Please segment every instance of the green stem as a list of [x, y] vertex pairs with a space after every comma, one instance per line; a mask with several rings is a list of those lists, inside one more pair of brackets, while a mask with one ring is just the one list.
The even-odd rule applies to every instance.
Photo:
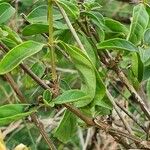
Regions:
[[86, 53], [86, 51], [84, 47], [77, 34], [77, 33], [73, 27], [70, 20], [69, 20], [68, 16], [65, 11], [59, 4], [57, 1], [54, 1], [58, 7], [67, 25], [71, 32], [79, 47], [82, 51]]
[[52, 80], [55, 82], [57, 79], [56, 67], [55, 62], [56, 62], [55, 59], [55, 49], [54, 45], [53, 32], [53, 0], [48, 0], [48, 18], [49, 30], [49, 34], [48, 43], [50, 47], [51, 53], [51, 61], [52, 75]]

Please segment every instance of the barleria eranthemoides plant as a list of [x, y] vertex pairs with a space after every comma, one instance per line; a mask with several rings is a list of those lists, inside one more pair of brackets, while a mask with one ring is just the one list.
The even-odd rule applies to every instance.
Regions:
[[150, 6], [149, 1], [97, 0], [41, 0], [19, 0], [0, 0], [0, 7], [0, 98], [1, 102], [0, 111], [0, 124], [1, 128], [0, 139], [0, 149], [5, 150], [6, 148], [15, 150], [22, 149], [49, 149], [53, 150], [72, 149], [92, 150], [101, 149], [150, 149], [149, 135], [150, 109], [150, 21]]

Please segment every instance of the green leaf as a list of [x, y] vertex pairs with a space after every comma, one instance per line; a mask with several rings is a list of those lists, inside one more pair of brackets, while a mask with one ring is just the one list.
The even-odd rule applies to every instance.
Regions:
[[150, 46], [150, 28], [149, 28], [145, 31], [144, 36], [144, 44], [148, 46]]
[[17, 44], [18, 44], [22, 43], [22, 40], [17, 33], [10, 28], [11, 27], [6, 26], [2, 26], [2, 29], [6, 31], [8, 33], [7, 38], [13, 41]]
[[136, 45], [138, 45], [141, 41], [143, 37], [143, 35], [145, 31], [149, 21], [149, 14], [148, 16], [146, 9], [145, 11], [145, 7], [144, 4], [140, 4], [136, 6], [135, 5], [133, 12], [133, 16], [130, 28], [130, 32], [127, 39], [131, 42], [135, 44]]
[[[43, 76], [45, 71], [46, 67], [43, 63], [39, 61], [39, 62], [34, 63], [31, 67], [30, 70], [40, 78]], [[25, 74], [23, 77], [22, 82], [23, 80], [23, 84], [24, 84], [26, 89], [30, 89], [36, 86], [38, 84], [35, 82], [34, 81], [28, 74]]]
[[93, 1], [85, 1], [83, 4], [83, 5], [87, 11], [95, 10], [99, 10], [102, 6], [97, 2]]
[[[42, 5], [38, 7], [37, 7], [29, 13], [26, 19], [31, 23], [37, 23], [48, 24], [47, 21], [47, 5]], [[54, 14], [54, 18], [55, 22], [57, 20], [59, 20], [63, 18], [59, 11], [58, 10], [54, 8], [53, 12]]]
[[28, 41], [26, 42], [25, 42], [17, 46], [8, 52], [1, 61], [0, 64], [0, 74], [4, 74], [9, 72], [19, 65], [22, 61], [38, 52], [43, 48], [44, 44], [42, 43], [40, 43], [32, 41]]
[[100, 106], [104, 109], [102, 110], [107, 109], [112, 110], [113, 108], [113, 106], [108, 97], [105, 95], [103, 99], [99, 102], [97, 101], [96, 105], [99, 106]]
[[40, 6], [36, 8], [29, 13], [27, 17], [27, 20], [31, 23], [47, 23], [47, 6], [45, 5], [41, 5], [43, 6]]
[[52, 103], [57, 104], [62, 104], [67, 103], [78, 102], [80, 103], [79, 107], [83, 107], [83, 106], [87, 105], [87, 101], [89, 104], [89, 100], [87, 99], [91, 99], [89, 95], [88, 95], [82, 91], [81, 90], [73, 89], [74, 90], [70, 90], [66, 91], [52, 101], [54, 102]]
[[[107, 116], [110, 115], [112, 113], [112, 109], [109, 109], [106, 107], [107, 104], [105, 103], [104, 105], [105, 105], [105, 107], [102, 106], [98, 106], [98, 105], [95, 106], [95, 112], [94, 112], [94, 116], [106, 116], [107, 115]], [[104, 101], [104, 100], [103, 100]], [[108, 101], [109, 101], [109, 100]], [[105, 105], [106, 104], [106, 105]], [[113, 108], [113, 107], [112, 108]]]
[[[95, 66], [86, 54], [76, 47], [67, 44], [61, 41], [60, 43], [64, 46], [65, 50], [70, 56], [71, 57], [73, 62], [75, 66], [79, 72], [82, 80], [81, 90], [83, 91], [88, 95], [92, 98], [86, 101], [87, 104], [92, 102], [95, 99], [100, 102], [100, 100], [104, 97], [105, 93], [105, 87]], [[79, 103], [74, 104], [78, 106], [80, 106], [80, 102], [81, 102], [81, 105], [83, 105], [82, 103], [83, 101], [79, 101]]]
[[59, 126], [57, 127], [55, 133], [54, 132], [54, 137], [55, 137], [59, 140], [64, 143], [66, 143], [73, 137], [77, 130], [77, 123], [76, 116], [72, 113], [66, 110], [64, 115], [61, 121], [60, 122]]
[[140, 46], [139, 51], [139, 52], [141, 60], [144, 64], [146, 66], [150, 65], [150, 47], [142, 48]]
[[143, 73], [144, 69], [143, 71], [144, 67], [143, 64], [138, 53], [132, 53], [132, 57], [131, 61], [133, 61], [131, 63], [132, 67], [132, 71], [134, 75], [138, 80], [138, 81], [142, 81], [143, 75]]
[[94, 100], [92, 101], [92, 105], [90, 106], [96, 106], [94, 105], [102, 106], [103, 108], [103, 104], [105, 99], [104, 98], [105, 94], [106, 90], [105, 92], [105, 87], [102, 81], [98, 71], [96, 69], [96, 88]]
[[62, 22], [60, 21], [54, 21], [54, 28], [57, 29], [64, 30], [68, 29], [68, 26]]
[[29, 115], [34, 112], [36, 111], [34, 110], [32, 110], [27, 112], [26, 113], [25, 108], [30, 105], [26, 104], [7, 104], [9, 105], [4, 105], [0, 107], [0, 126], [6, 125], [12, 122], [23, 118]]
[[79, 10], [76, 4], [77, 3], [73, 3], [69, 1], [63, 0], [58, 0], [57, 2], [61, 5], [68, 15], [73, 19], [77, 19], [79, 16], [80, 11]]
[[51, 91], [47, 89], [47, 90], [44, 91], [43, 96], [43, 100], [46, 105], [49, 106], [50, 101], [51, 103], [52, 97], [52, 92]]
[[8, 48], [11, 49], [15, 47], [16, 45], [17, 47], [17, 43], [12, 40], [8, 38], [3, 37], [1, 40], [5, 45], [7, 45]]
[[117, 21], [109, 18], [105, 18], [105, 24], [111, 31], [112, 32], [120, 32], [126, 34], [124, 35], [128, 34], [129, 31], [128, 30], [124, 25]]
[[92, 45], [90, 40], [89, 39], [85, 34], [81, 32], [82, 35], [80, 36], [79, 34], [79, 37], [82, 43], [83, 44], [86, 51], [93, 64], [96, 66], [96, 64], [97, 62], [96, 63], [97, 58], [98, 57], [95, 57], [99, 55], [96, 55], [96, 51], [97, 52], [94, 46]]
[[110, 50], [114, 49], [119, 50], [124, 50], [129, 51], [138, 52], [138, 48], [130, 42], [123, 39], [116, 38], [114, 39], [107, 40], [97, 44], [97, 48], [100, 49], [109, 49], [107, 50], [111, 49]]
[[95, 68], [94, 70], [93, 65], [89, 59], [84, 52], [83, 52], [79, 49], [75, 47], [65, 43], [61, 41], [62, 42], [60, 42], [62, 46], [63, 46], [65, 51], [69, 54], [72, 59], [73, 62], [75, 66], [79, 72], [81, 76], [82, 80], [82, 88], [81, 88], [84, 92], [89, 94], [91, 96], [91, 100], [89, 100], [89, 104], [91, 102], [95, 95], [96, 85], [96, 81]]
[[0, 29], [0, 37], [1, 39], [8, 36], [8, 33], [1, 28]]
[[10, 4], [6, 3], [1, 3], [0, 6], [0, 24], [1, 24], [7, 21], [14, 15], [15, 11], [15, 10]]
[[41, 24], [37, 23], [39, 24], [31, 24], [25, 27], [22, 32], [23, 35], [28, 36], [38, 34], [44, 33], [48, 33], [48, 30], [49, 26], [45, 24]]
[[[26, 36], [29, 36], [37, 34], [48, 33], [49, 31], [48, 32], [49, 26], [48, 24], [44, 24], [36, 23], [37, 24], [32, 24], [28, 25], [23, 29], [22, 34]], [[54, 28], [57, 29], [65, 30], [68, 29], [67, 25], [59, 21], [54, 21]]]
[[105, 20], [102, 14], [98, 12], [93, 11], [85, 12], [84, 11], [80, 13], [82, 14], [80, 15], [84, 15], [90, 18], [93, 23], [98, 27], [102, 29], [105, 29]]
[[41, 78], [44, 74], [46, 67], [43, 63], [39, 61], [39, 62], [34, 63], [31, 68], [31, 71], [39, 77]]
[[106, 29], [105, 22], [104, 18], [101, 13], [93, 11], [88, 11], [90, 12], [81, 12], [81, 16], [82, 14], [90, 18], [92, 23], [96, 26], [96, 30], [101, 41], [103, 41], [105, 39], [105, 35], [104, 30]]

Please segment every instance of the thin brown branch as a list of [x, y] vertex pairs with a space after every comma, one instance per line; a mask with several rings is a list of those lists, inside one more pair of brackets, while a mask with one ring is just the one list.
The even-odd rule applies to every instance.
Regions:
[[[39, 130], [41, 134], [47, 143], [48, 145], [51, 150], [56, 150], [56, 149], [53, 143], [48, 136], [45, 130], [43, 125], [39, 120], [36, 115], [37, 114], [32, 114], [30, 115], [32, 120], [36, 126]], [[26, 99], [25, 98], [19, 88], [15, 81], [13, 79], [11, 75], [12, 74], [5, 74], [4, 76], [10, 85], [17, 95], [17, 96], [19, 99], [21, 103], [27, 103]]]
[[[106, 124], [102, 122], [100, 122], [101, 126], [97, 125], [93, 120], [93, 119], [86, 116], [80, 112], [81, 111], [76, 108], [67, 104], [64, 104], [65, 107], [69, 110], [76, 115], [88, 125], [91, 126], [97, 126], [98, 128], [107, 132], [106, 129], [110, 128], [109, 129], [109, 135], [110, 133], [113, 137], [114, 133], [117, 138], [119, 134], [120, 136], [120, 134], [126, 137], [130, 137], [132, 135], [123, 132], [122, 134], [122, 132], [110, 127]], [[16, 83], [13, 80], [13, 78], [12, 80], [10, 75], [9, 77], [7, 76], [8, 81], [17, 94], [17, 97], [19, 94], [19, 99], [24, 103], [25, 103], [25, 99], [21, 92], [20, 91], [17, 87]], [[35, 119], [37, 118], [35, 117], [33, 117], [33, 122], [34, 120], [37, 124], [38, 123], [37, 127], [41, 127], [43, 125], [39, 125], [39, 121]], [[137, 142], [136, 137], [134, 137], [133, 139], [132, 137], [132, 140]], [[142, 141], [141, 138], [138, 142], [140, 143]], [[43, 131], [43, 129], [40, 130]], [[115, 133], [112, 132], [116, 131], [115, 132]], [[134, 139], [135, 138], [135, 141]]]
[[59, 9], [65, 20], [67, 25], [70, 30], [78, 45], [82, 51], [86, 52], [86, 51], [78, 36], [70, 21], [68, 17], [68, 16], [64, 10], [59, 4], [59, 3], [55, 1], [55, 2]]
[[134, 135], [132, 131], [132, 130], [129, 125], [124, 118], [121, 113], [119, 109], [118, 108], [118, 107], [115, 102], [114, 99], [108, 90], [106, 92], [108, 97], [112, 104], [117, 113], [124, 125], [127, 130], [130, 134]]
[[122, 69], [116, 68], [118, 69], [114, 69], [114, 70], [117, 74], [120, 79], [125, 85], [132, 95], [133, 95], [140, 106], [144, 113], [150, 121], [150, 112], [142, 99], [134, 88], [130, 83], [125, 75], [121, 70]]
[[[81, 111], [76, 108], [75, 107], [68, 104], [64, 104], [65, 107], [69, 110], [76, 115], [88, 125], [91, 126], [95, 126], [102, 130], [106, 131], [107, 132], [114, 137], [115, 134], [116, 137], [120, 136], [118, 137], [122, 136], [139, 143], [141, 143], [142, 140], [138, 138], [138, 140], [136, 137], [121, 131], [111, 127], [102, 121], [98, 122], [100, 123], [98, 125], [97, 122], [93, 121], [93, 119], [88, 117], [81, 113]], [[14, 84], [16, 84], [11, 78], [7, 77], [9, 82], [12, 87], [17, 93], [21, 99], [22, 102], [24, 103], [25, 98], [22, 95], [21, 91], [16, 87], [18, 86]], [[42, 128], [42, 125], [38, 123], [40, 122], [37, 119], [36, 121], [36, 117], [33, 117], [33, 121], [34, 121], [39, 124], [35, 124], [38, 125], [36, 126]], [[43, 136], [43, 130], [45, 129], [41, 129], [42, 134]], [[50, 138], [46, 138], [47, 141]], [[47, 137], [46, 135], [44, 138]], [[142, 146], [144, 145], [142, 144], [141, 144]], [[19, 94], [20, 92], [21, 94]], [[121, 144], [123, 144], [122, 142]], [[49, 88], [50, 90], [50, 87]]]
[[146, 127], [143, 126], [141, 122], [140, 122], [129, 112], [117, 102], [116, 101], [117, 106], [123, 111], [125, 112], [123, 113], [126, 113], [137, 125], [147, 133], [147, 131]]

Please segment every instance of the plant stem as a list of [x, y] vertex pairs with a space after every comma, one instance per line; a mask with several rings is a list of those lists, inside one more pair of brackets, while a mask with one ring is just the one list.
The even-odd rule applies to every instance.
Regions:
[[55, 2], [59, 9], [65, 20], [67, 25], [70, 30], [78, 45], [80, 49], [86, 53], [86, 51], [78, 36], [70, 21], [66, 13], [62, 7], [58, 4], [59, 3], [55, 1]]
[[[39, 130], [41, 134], [47, 143], [50, 149], [52, 150], [56, 150], [56, 149], [53, 143], [48, 136], [46, 132], [42, 123], [41, 123], [36, 115], [37, 114], [32, 114], [30, 115], [32, 120], [36, 126]], [[20, 90], [18, 86], [12, 77], [11, 74], [7, 74], [5, 75], [4, 75], [6, 79], [10, 85], [17, 95], [17, 96], [19, 99], [21, 103], [27, 103], [27, 101], [23, 94]]]
[[130, 127], [128, 123], [124, 118], [121, 113], [116, 104], [113, 97], [112, 96], [109, 92], [110, 91], [106, 90], [106, 93], [113, 106], [117, 113], [124, 125], [127, 130], [130, 134], [134, 135], [131, 128]]
[[52, 75], [52, 80], [55, 82], [57, 79], [56, 67], [55, 62], [56, 62], [55, 59], [55, 49], [53, 35], [53, 1], [52, 0], [48, 0], [48, 17], [49, 31], [49, 36], [48, 40], [49, 46], [51, 50], [51, 61]]
[[116, 101], [116, 105], [125, 113], [139, 126], [142, 128], [140, 129], [143, 129], [147, 134], [147, 130], [145, 126], [142, 126], [144, 125], [140, 122], [139, 121], [139, 120], [135, 118], [137, 117], [135, 117], [129, 112], [127, 111], [129, 110], [127, 110], [123, 107], [117, 102]]

